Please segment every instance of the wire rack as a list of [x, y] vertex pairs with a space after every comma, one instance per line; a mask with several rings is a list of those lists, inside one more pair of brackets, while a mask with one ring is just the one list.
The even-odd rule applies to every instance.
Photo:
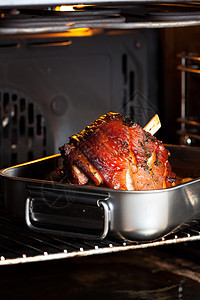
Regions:
[[191, 241], [195, 241], [200, 240], [200, 220], [194, 220], [187, 224], [182, 224], [181, 228], [158, 240], [144, 243], [140, 242], [126, 242], [122, 240], [118, 240], [114, 239], [110, 240], [106, 239], [102, 241], [86, 241], [57, 236], [51, 236], [30, 231], [25, 225], [14, 220], [3, 211], [0, 211], [0, 265], [9, 265], [23, 263], [44, 261], [76, 257], [110, 253], [159, 246]]

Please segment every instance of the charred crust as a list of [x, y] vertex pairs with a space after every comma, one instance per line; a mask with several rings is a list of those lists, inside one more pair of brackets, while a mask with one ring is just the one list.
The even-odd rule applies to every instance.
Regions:
[[144, 142], [147, 143], [151, 141], [157, 142], [156, 141], [158, 140], [148, 132], [144, 131], [144, 134], [145, 138]]
[[136, 125], [136, 123], [131, 119], [127, 117], [123, 116], [122, 117], [122, 124], [128, 127], [131, 127]]
[[91, 125], [87, 126], [83, 130], [76, 134], [71, 136], [69, 139], [69, 143], [72, 144], [72, 143], [76, 145], [78, 144], [87, 137], [94, 136], [98, 131], [98, 130], [111, 120], [120, 119], [126, 118], [122, 115], [123, 114], [110, 112], [102, 116], [93, 122]]

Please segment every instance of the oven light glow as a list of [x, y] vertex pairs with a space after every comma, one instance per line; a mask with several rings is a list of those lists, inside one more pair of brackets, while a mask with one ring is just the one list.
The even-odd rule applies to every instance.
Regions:
[[[60, 33], [46, 34], [34, 35], [34, 37], [44, 38], [48, 38], [50, 37], [55, 38], [62, 37], [76, 37], [83, 36], [81, 37], [87, 36], [91, 36], [95, 35], [102, 34], [103, 30], [102, 28], [98, 28], [92, 29], [85, 27], [86, 28], [71, 29], [67, 30], [64, 32]], [[62, 45], [69, 45], [73, 42], [68, 40], [69, 41], [66, 41], [59, 44]], [[30, 36], [26, 35], [29, 37], [33, 37], [30, 35]], [[52, 44], [53, 46], [53, 43]], [[56, 46], [56, 43], [55, 44]]]
[[188, 135], [185, 136], [186, 143], [187, 145], [191, 145], [192, 141]]
[[74, 6], [71, 6], [64, 5], [60, 6], [56, 6], [55, 11], [74, 11]]
[[70, 11], [76, 11], [77, 9], [81, 10], [80, 9], [88, 8], [86, 7], [92, 6], [94, 5], [86, 5], [80, 4], [75, 6], [74, 4], [73, 6], [67, 5], [56, 6], [55, 9], [55, 11], [63, 11], [61, 12], [65, 11], [63, 12], [67, 11], [65, 12]]
[[92, 36], [94, 33], [94, 31], [89, 28], [79, 28], [77, 29], [73, 29], [67, 30], [67, 35], [72, 36]]

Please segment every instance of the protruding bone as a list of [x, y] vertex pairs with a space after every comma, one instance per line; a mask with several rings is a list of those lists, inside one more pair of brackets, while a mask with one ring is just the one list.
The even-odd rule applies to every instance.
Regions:
[[143, 129], [153, 135], [161, 128], [161, 123], [157, 114], [155, 114], [153, 118], [147, 123]]

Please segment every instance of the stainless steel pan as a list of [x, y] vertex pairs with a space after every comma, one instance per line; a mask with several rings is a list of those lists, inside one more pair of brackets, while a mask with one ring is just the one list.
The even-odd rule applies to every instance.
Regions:
[[[42, 231], [49, 233], [89, 239], [102, 239], [108, 236], [117, 237], [127, 240], [134, 241], [138, 240], [143, 241], [147, 241], [156, 239], [168, 234], [177, 227], [196, 218], [200, 217], [200, 179], [196, 179], [172, 188], [152, 191], [122, 191], [103, 188], [85, 186], [83, 187], [59, 182], [56, 171], [62, 161], [60, 155], [55, 155], [2, 170], [1, 175], [4, 181], [5, 207], [12, 215], [25, 221], [30, 229]], [[200, 177], [200, 149], [196, 148], [173, 146], [167, 146], [171, 154], [171, 163], [173, 168], [180, 177], [190, 177], [195, 178]]]

